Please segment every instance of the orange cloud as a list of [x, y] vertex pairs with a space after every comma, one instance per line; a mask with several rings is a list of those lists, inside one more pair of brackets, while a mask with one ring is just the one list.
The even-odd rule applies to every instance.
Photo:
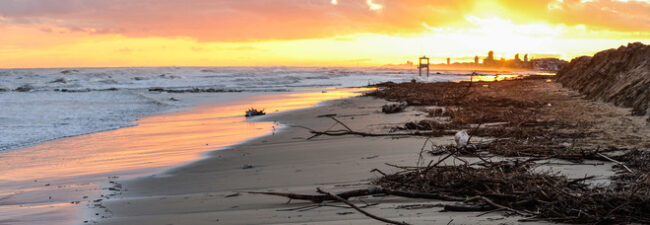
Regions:
[[506, 5], [511, 9], [513, 13], [519, 14], [521, 19], [526, 20], [542, 20], [551, 23], [573, 25], [585, 25], [591, 27], [618, 31], [646, 32], [650, 31], [650, 1], [644, 0], [538, 0], [522, 1], [514, 0], [500, 0], [501, 4]]
[[[0, 14], [2, 23], [39, 25], [66, 28], [71, 32], [103, 33], [117, 33], [134, 37], [189, 37], [204, 41], [236, 41], [315, 38], [356, 33], [416, 33], [425, 30], [423, 24], [434, 27], [464, 20], [466, 14], [472, 12], [487, 13], [502, 13], [497, 11], [481, 12], [482, 8], [474, 6], [481, 1], [475, 0], [435, 1], [417, 0], [313, 0], [309, 1], [297, 0], [278, 0], [218, 1], [196, 0], [177, 1], [169, 0], [101, 0], [89, 1], [67, 0], [0, 0]], [[613, 30], [634, 31], [650, 31], [650, 5], [649, 1], [591, 0], [533, 0], [529, 1], [509, 0], [494, 0], [482, 2], [494, 2], [519, 21], [540, 21], [554, 24], [583, 25]]]
[[282, 0], [216, 1], [194, 0], [181, 1], [165, 0], [103, 0], [89, 1], [67, 0], [0, 0], [0, 15], [5, 18], [4, 23], [15, 23], [20, 20], [29, 21], [31, 25], [54, 26], [77, 32], [81, 31], [91, 33], [116, 33], [133, 37], [189, 37], [204, 41], [247, 41], [254, 40], [314, 38], [357, 33], [411, 33], [425, 30], [422, 24], [437, 25], [463, 18], [462, 13], [471, 7], [473, 1], [466, 0], [454, 1], [440, 1], [411, 0], [401, 1], [375, 0], [343, 0], [339, 1], [321, 0]]

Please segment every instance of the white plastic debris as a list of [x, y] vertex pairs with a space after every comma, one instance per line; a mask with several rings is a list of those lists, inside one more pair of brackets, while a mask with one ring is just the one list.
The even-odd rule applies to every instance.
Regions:
[[469, 137], [468, 133], [464, 130], [461, 130], [455, 134], [455, 141], [457, 145], [457, 147], [465, 147], [468, 145]]

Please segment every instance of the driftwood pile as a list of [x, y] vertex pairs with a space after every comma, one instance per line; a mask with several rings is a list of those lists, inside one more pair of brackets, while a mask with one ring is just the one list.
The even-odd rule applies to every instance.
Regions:
[[[489, 137], [490, 141], [472, 143], [461, 147], [456, 145], [432, 146], [428, 154], [441, 157], [423, 164], [419, 161], [416, 167], [391, 166], [401, 168], [400, 172], [388, 174], [376, 169], [382, 176], [373, 182], [373, 187], [334, 194], [320, 190], [318, 195], [266, 192], [258, 193], [321, 203], [327, 201], [339, 201], [352, 206], [348, 199], [355, 197], [371, 195], [390, 195], [409, 198], [432, 199], [446, 201], [440, 206], [447, 211], [503, 211], [524, 217], [523, 221], [538, 220], [571, 223], [615, 224], [626, 223], [650, 224], [650, 150], [623, 147], [601, 147], [590, 139], [600, 134], [592, 128], [593, 124], [581, 121], [562, 121], [543, 119], [539, 115], [548, 103], [534, 96], [514, 97], [497, 93], [476, 93], [476, 87], [483, 84], [461, 83], [386, 83], [379, 85], [379, 89], [369, 95], [414, 105], [434, 105], [440, 107], [429, 112], [431, 119], [407, 123], [402, 127], [392, 128], [390, 133], [376, 134], [354, 131], [335, 118], [330, 117], [343, 126], [343, 130], [318, 131], [307, 128], [315, 137], [323, 135], [328, 136], [354, 135], [365, 136], [431, 136], [452, 135], [461, 130], [467, 130], [470, 136]], [[588, 182], [594, 177], [570, 179], [561, 174], [534, 170], [550, 159], [558, 159], [579, 163], [590, 160], [612, 163], [617, 175], [611, 178], [611, 184], [606, 186], [596, 186]], [[360, 212], [375, 219], [392, 224], [407, 224], [399, 221], [387, 220], [353, 207]], [[519, 90], [526, 90], [526, 85], [531, 85], [530, 80], [521, 80], [515, 84]], [[462, 163], [450, 166], [442, 163], [451, 157]], [[468, 163], [468, 157], [477, 159], [477, 163]], [[490, 160], [495, 156], [502, 157], [497, 161]]]
[[[650, 180], [647, 175], [636, 177], [639, 181], [615, 188], [609, 187], [594, 187], [584, 183], [592, 177], [573, 180], [559, 174], [532, 172], [535, 165], [530, 159], [526, 161], [505, 161], [493, 163], [486, 161], [471, 165], [447, 166], [435, 166], [412, 168], [395, 174], [384, 176], [375, 182], [383, 188], [414, 192], [435, 193], [464, 199], [465, 204], [471, 203], [475, 205], [475, 210], [468, 210], [472, 207], [463, 207], [469, 211], [486, 211], [495, 209], [508, 211], [527, 218], [523, 220], [530, 220], [539, 219], [558, 222], [575, 223], [650, 223], [650, 214], [647, 213], [650, 208]], [[449, 211], [455, 208], [444, 207]]]

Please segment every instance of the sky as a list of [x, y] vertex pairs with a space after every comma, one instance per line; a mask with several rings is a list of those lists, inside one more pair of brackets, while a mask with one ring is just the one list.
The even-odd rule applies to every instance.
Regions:
[[484, 57], [489, 50], [494, 50], [496, 57], [513, 58], [515, 53], [528, 54], [533, 58], [556, 57], [568, 60], [576, 56], [590, 55], [598, 51], [637, 41], [650, 44], [650, 0], [386, 0], [104, 0], [0, 0], [0, 68], [88, 67], [207, 66], [377, 66], [415, 61], [422, 55], [431, 56], [434, 63], [444, 61], [448, 56], [454, 61], [473, 61], [475, 54]]

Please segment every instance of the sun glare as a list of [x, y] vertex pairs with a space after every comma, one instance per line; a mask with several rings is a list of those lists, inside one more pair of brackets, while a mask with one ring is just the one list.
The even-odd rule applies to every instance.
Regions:
[[373, 0], [366, 0], [366, 2], [369, 7], [369, 9], [375, 11], [380, 10], [384, 7], [381, 5], [373, 2]]

